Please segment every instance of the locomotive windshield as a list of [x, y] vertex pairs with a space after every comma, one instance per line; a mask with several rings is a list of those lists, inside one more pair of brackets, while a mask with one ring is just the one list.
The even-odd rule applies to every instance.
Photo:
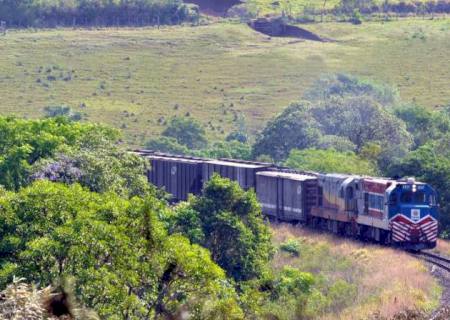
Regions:
[[425, 204], [428, 203], [427, 198], [425, 193], [421, 191], [414, 192], [410, 191], [403, 191], [399, 200], [403, 203]]
[[[433, 193], [429, 193], [421, 190], [410, 190], [403, 188], [401, 191], [400, 195], [400, 199], [399, 199], [401, 204], [416, 204], [431, 205], [435, 205], [436, 201]], [[396, 196], [392, 197], [391, 195], [391, 202], [396, 202]]]

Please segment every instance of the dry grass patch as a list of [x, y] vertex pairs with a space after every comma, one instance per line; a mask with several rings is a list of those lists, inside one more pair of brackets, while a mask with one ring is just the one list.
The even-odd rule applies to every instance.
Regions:
[[432, 250], [435, 252], [435, 253], [450, 257], [450, 240], [438, 239], [436, 248]]
[[415, 309], [429, 311], [437, 307], [440, 295], [440, 289], [436, 281], [428, 272], [423, 263], [404, 252], [336, 237], [332, 235], [320, 233], [304, 228], [283, 224], [272, 226], [275, 245], [279, 246], [283, 244], [297, 242], [298, 254], [293, 254], [285, 250], [278, 250], [273, 263], [273, 269], [278, 270], [286, 264], [314, 274], [318, 280], [316, 284], [317, 295], [321, 295], [318, 303], [313, 297], [310, 313], [320, 319], [367, 319], [376, 314], [381, 317], [389, 318], [406, 309]]

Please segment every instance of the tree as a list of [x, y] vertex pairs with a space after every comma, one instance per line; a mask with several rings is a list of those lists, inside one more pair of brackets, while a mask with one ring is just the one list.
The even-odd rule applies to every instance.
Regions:
[[207, 142], [205, 135], [205, 131], [200, 124], [200, 123], [193, 119], [189, 118], [173, 117], [170, 121], [168, 126], [162, 133], [163, 136], [170, 137], [174, 138], [178, 143], [187, 147], [191, 149], [200, 149], [206, 146]]
[[126, 197], [147, 194], [151, 189], [144, 175], [148, 168], [148, 164], [144, 158], [132, 154], [118, 147], [118, 132], [105, 126], [74, 122], [62, 117], [40, 120], [21, 120], [13, 118], [0, 118], [0, 126], [2, 133], [0, 137], [0, 167], [2, 174], [0, 178], [0, 183], [8, 189], [16, 190], [38, 179], [47, 179], [55, 182], [72, 183], [78, 182], [92, 191], [101, 192], [111, 191]]
[[36, 163], [31, 170], [30, 181], [45, 179], [55, 182], [62, 182], [67, 184], [78, 183], [92, 191], [101, 193], [108, 192], [113, 192], [124, 197], [143, 196], [151, 192], [152, 188], [148, 182], [146, 175], [149, 165], [146, 159], [137, 155], [118, 149], [116, 146], [107, 144], [101, 148], [95, 148], [94, 150], [84, 149], [58, 154], [54, 157], [49, 159], [44, 159]]
[[309, 103], [305, 102], [291, 105], [265, 127], [254, 145], [253, 152], [254, 157], [264, 154], [271, 156], [274, 160], [278, 161], [286, 159], [291, 149], [324, 148], [333, 148], [341, 150], [354, 150], [359, 154], [368, 143], [375, 143], [383, 146], [383, 150], [379, 155], [378, 163], [382, 169], [390, 163], [406, 154], [410, 148], [412, 143], [411, 135], [407, 131], [404, 123], [369, 96], [357, 95], [343, 98], [336, 96], [332, 96], [326, 100]]
[[248, 141], [248, 137], [246, 133], [244, 132], [238, 131], [234, 131], [227, 135], [226, 140], [227, 141], [237, 141], [242, 143], [246, 143]]
[[346, 137], [335, 135], [325, 135], [321, 136], [317, 144], [317, 148], [320, 149], [335, 149], [336, 151], [343, 152], [348, 152], [348, 151], [352, 152], [356, 150], [356, 145], [352, 142]]
[[303, 170], [308, 170], [327, 173], [341, 173], [365, 175], [376, 175], [377, 173], [376, 165], [367, 160], [360, 157], [352, 152], [338, 152], [333, 149], [323, 150], [309, 149], [299, 150], [293, 149], [285, 163], [286, 166]]
[[394, 109], [394, 114], [405, 122], [408, 130], [414, 138], [414, 147], [417, 148], [432, 140], [436, 140], [443, 136], [446, 133], [450, 131], [450, 114], [447, 113], [445, 108], [439, 111], [433, 111], [417, 105], [403, 105]]
[[96, 148], [100, 145], [118, 140], [118, 132], [114, 129], [99, 125], [76, 123], [64, 118], [53, 118], [41, 120], [23, 120], [12, 117], [0, 117], [0, 173], [0, 184], [6, 188], [15, 190], [27, 184], [32, 166], [39, 160], [52, 157], [61, 152], [69, 150], [90, 149]]
[[340, 98], [364, 96], [373, 100], [381, 105], [386, 107], [396, 105], [400, 99], [399, 96], [398, 91], [387, 85], [375, 82], [369, 79], [362, 78], [347, 74], [340, 73], [336, 74], [323, 76], [317, 80], [303, 96], [304, 100], [319, 102], [329, 100], [333, 98]]
[[189, 153], [189, 149], [185, 146], [178, 143], [177, 139], [170, 137], [162, 136], [157, 138], [151, 139], [147, 142], [145, 147], [150, 150], [180, 155], [184, 155]]
[[0, 21], [6, 21], [8, 25], [15, 27], [41, 27], [72, 26], [76, 25], [89, 26], [108, 26], [127, 25], [127, 26], [163, 24], [178, 24], [184, 22], [194, 22], [198, 21], [199, 12], [197, 6], [184, 4], [181, 0], [160, 0], [156, 1], [152, 0], [130, 1], [107, 1], [75, 0], [70, 2], [21, 0], [6, 0], [0, 2]]
[[319, 125], [311, 112], [311, 105], [305, 101], [300, 103], [292, 104], [287, 108], [278, 116], [274, 120], [270, 121], [260, 134], [259, 134], [253, 147], [253, 157], [257, 157], [260, 155], [268, 155], [276, 161], [280, 161], [286, 159], [291, 149], [296, 148], [301, 149], [313, 147], [317, 144], [321, 137], [321, 133], [319, 129]]
[[[214, 175], [205, 186], [202, 196], [191, 198], [187, 207], [182, 206], [174, 220], [173, 230], [178, 230], [190, 237], [191, 241], [197, 242], [210, 250], [212, 254], [212, 259], [217, 263], [232, 277], [237, 281], [241, 281], [259, 277], [267, 266], [272, 250], [269, 230], [263, 221], [261, 210], [253, 191], [246, 192], [241, 189], [237, 183]], [[195, 226], [196, 234], [183, 232], [183, 224], [186, 220], [187, 213], [189, 217], [189, 224]], [[195, 212], [198, 216], [194, 217]]]
[[128, 200], [111, 193], [97, 194], [84, 189], [76, 184], [70, 186], [46, 181], [39, 181], [17, 192], [3, 192], [0, 196], [0, 232], [2, 236], [0, 243], [0, 287], [4, 287], [16, 275], [45, 286], [60, 278], [75, 277], [75, 292], [80, 301], [97, 312], [101, 318], [116, 319], [145, 319], [175, 316], [182, 308], [194, 316], [206, 318], [225, 303], [231, 319], [242, 318], [233, 288], [227, 283], [224, 271], [211, 260], [209, 251], [197, 245], [191, 245], [188, 240], [180, 235], [168, 235], [159, 217], [164, 215], [168, 208], [153, 196], [142, 198], [135, 197]]
[[382, 145], [383, 149], [378, 162], [381, 168], [385, 168], [390, 163], [406, 155], [412, 144], [412, 140], [411, 135], [407, 132], [405, 124], [382, 106], [371, 98], [364, 96], [358, 96], [341, 99], [337, 97], [318, 105], [312, 109], [313, 117], [320, 123], [322, 132], [325, 134], [338, 136], [346, 138], [355, 145], [357, 153], [361, 152], [364, 146], [369, 143], [376, 143]]

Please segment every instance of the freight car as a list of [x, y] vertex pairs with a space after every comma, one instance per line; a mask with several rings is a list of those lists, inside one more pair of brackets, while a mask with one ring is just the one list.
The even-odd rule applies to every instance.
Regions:
[[312, 172], [301, 172], [267, 163], [222, 159], [218, 160], [171, 155], [144, 150], [137, 152], [150, 160], [152, 167], [148, 175], [150, 182], [172, 194], [175, 201], [186, 200], [189, 194], [200, 194], [203, 186], [214, 173], [238, 182], [244, 190], [254, 189], [264, 214], [271, 218], [281, 221], [294, 221], [329, 230], [335, 233], [402, 247], [407, 249], [416, 250], [435, 247], [438, 233], [438, 206], [436, 202], [436, 193], [430, 185], [416, 181], [411, 178], [404, 180], [397, 180], [340, 174], [324, 174]]

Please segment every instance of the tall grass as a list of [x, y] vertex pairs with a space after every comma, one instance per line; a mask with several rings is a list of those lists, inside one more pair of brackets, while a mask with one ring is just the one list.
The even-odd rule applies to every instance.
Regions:
[[439, 254], [441, 254], [450, 257], [450, 241], [448, 240], [438, 239], [436, 248], [433, 251]]
[[437, 307], [440, 294], [440, 289], [436, 281], [428, 272], [423, 263], [404, 252], [336, 237], [332, 235], [320, 233], [304, 228], [283, 224], [273, 226], [273, 234], [275, 243], [280, 245], [294, 241], [298, 243], [298, 254], [294, 255], [282, 250], [278, 250], [273, 261], [273, 269], [278, 270], [287, 264], [315, 274], [318, 280], [315, 287], [318, 296], [322, 298], [318, 300], [313, 297], [309, 305], [309, 313], [320, 319], [367, 319], [376, 315], [381, 318], [390, 318], [399, 313], [406, 310], [415, 309], [422, 311], [429, 311]]

